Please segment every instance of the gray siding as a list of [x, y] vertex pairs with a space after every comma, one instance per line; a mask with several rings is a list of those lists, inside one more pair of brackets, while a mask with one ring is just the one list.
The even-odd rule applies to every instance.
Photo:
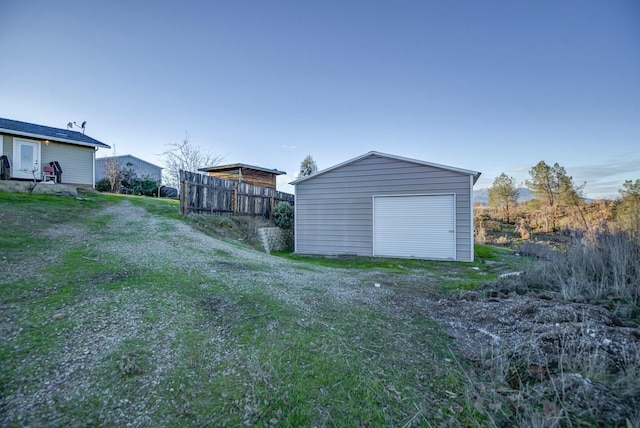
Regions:
[[[122, 167], [126, 168], [127, 164], [131, 164], [138, 177], [148, 177], [156, 181], [161, 182], [162, 168], [140, 159], [130, 155], [123, 155], [121, 156], [116, 156]], [[96, 182], [106, 177], [105, 170], [105, 162], [115, 157], [96, 158], [96, 167], [95, 176]]]
[[[47, 145], [41, 143], [41, 165], [46, 166], [52, 161], [58, 161], [63, 171], [62, 176], [62, 182], [66, 184], [89, 185], [93, 185], [94, 148], [55, 142], [52, 141]], [[2, 154], [8, 155], [13, 159], [13, 136], [9, 135], [2, 135], [3, 145]], [[41, 140], [23, 137], [19, 138], [41, 142]]]
[[52, 142], [48, 145], [41, 144], [41, 160], [43, 165], [47, 165], [52, 161], [58, 161], [62, 169], [62, 183], [66, 184], [93, 185], [94, 148]]
[[3, 141], [0, 141], [2, 143], [2, 147], [0, 147], [0, 155], [8, 155], [11, 159], [13, 156], [13, 140], [12, 136], [11, 136], [0, 134], [0, 139]]
[[472, 232], [470, 175], [376, 155], [372, 155], [296, 184], [296, 226], [295, 233], [297, 253], [326, 255], [345, 254], [368, 256], [373, 255], [373, 222], [372, 199], [373, 195], [431, 194], [454, 193], [456, 202], [456, 251], [458, 260], [470, 260], [472, 256]]

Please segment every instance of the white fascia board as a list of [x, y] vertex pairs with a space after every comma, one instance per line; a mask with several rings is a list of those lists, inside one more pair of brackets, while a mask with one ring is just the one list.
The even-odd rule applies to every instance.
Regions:
[[104, 146], [73, 140], [62, 138], [55, 138], [39, 134], [34, 134], [22, 131], [11, 130], [7, 129], [0, 128], [0, 133], [5, 133], [18, 136], [22, 136], [40, 140], [47, 140], [57, 142], [61, 142], [76, 145], [88, 147], [107, 148], [112, 148], [104, 143], [103, 142]]

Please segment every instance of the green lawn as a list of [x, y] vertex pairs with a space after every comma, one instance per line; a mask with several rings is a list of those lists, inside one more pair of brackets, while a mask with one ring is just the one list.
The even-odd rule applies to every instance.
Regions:
[[[230, 236], [219, 242], [189, 231], [175, 201], [149, 198], [90, 195], [81, 198], [0, 193], [0, 269], [7, 273], [0, 277], [0, 410], [0, 425], [15, 426], [126, 426], [241, 426], [462, 426], [491, 424], [485, 413], [465, 400], [466, 366], [453, 353], [452, 342], [427, 315], [424, 302], [463, 288], [475, 288], [518, 262], [509, 252], [480, 246], [475, 249], [479, 257], [475, 263], [463, 263], [350, 257], [338, 258], [307, 257], [283, 253], [271, 257]], [[116, 209], [121, 203], [132, 207], [130, 216], [121, 217]]]

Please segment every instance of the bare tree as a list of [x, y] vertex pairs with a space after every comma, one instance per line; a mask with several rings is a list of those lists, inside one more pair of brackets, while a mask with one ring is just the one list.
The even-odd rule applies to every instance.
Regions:
[[110, 186], [110, 191], [114, 193], [119, 193], [120, 187], [124, 174], [124, 169], [121, 164], [120, 159], [114, 156], [105, 161], [104, 166], [104, 172], [109, 182]]
[[170, 150], [163, 153], [165, 163], [164, 176], [164, 182], [171, 187], [178, 187], [180, 180], [180, 170], [195, 172], [200, 168], [218, 165], [225, 157], [220, 155], [215, 155], [210, 152], [192, 144], [189, 139], [189, 135], [185, 133], [185, 137], [182, 142], [169, 144]]

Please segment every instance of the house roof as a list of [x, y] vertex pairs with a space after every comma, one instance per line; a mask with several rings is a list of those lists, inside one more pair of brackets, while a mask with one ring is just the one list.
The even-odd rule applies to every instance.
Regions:
[[347, 165], [354, 163], [371, 156], [377, 156], [390, 159], [408, 162], [427, 166], [473, 176], [474, 185], [482, 173], [479, 172], [428, 162], [394, 155], [373, 151], [370, 152], [336, 165], [320, 171], [309, 176], [299, 178], [289, 183], [292, 185], [296, 185], [300, 183], [314, 178], [326, 173]]
[[125, 154], [127, 155], [108, 156], [104, 157], [96, 158], [96, 161], [105, 161], [111, 159], [115, 159], [132, 158], [149, 165], [160, 169], [164, 169], [165, 168], [156, 165], [144, 160], [129, 154]]
[[14, 135], [54, 141], [77, 145], [101, 148], [110, 148], [110, 146], [92, 138], [82, 133], [72, 130], [56, 128], [8, 119], [0, 118], [0, 132], [10, 133]]
[[255, 166], [239, 163], [231, 164], [218, 166], [199, 168], [198, 171], [209, 172], [215, 172], [230, 171], [240, 169], [238, 168], [249, 169], [270, 173], [276, 175], [281, 175], [286, 174], [286, 172], [273, 169], [269, 169], [257, 166]]

